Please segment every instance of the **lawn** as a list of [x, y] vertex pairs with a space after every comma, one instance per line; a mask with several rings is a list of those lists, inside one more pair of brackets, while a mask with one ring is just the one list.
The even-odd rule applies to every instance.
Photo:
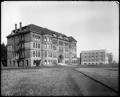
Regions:
[[2, 95], [8, 96], [6, 95], [13, 96], [32, 96], [38, 96], [36, 95], [42, 96], [46, 96], [55, 95], [53, 96], [60, 95], [68, 95], [73, 96], [81, 95], [80, 91], [79, 93], [79, 88], [71, 77], [68, 72], [65, 68], [44, 68], [40, 69], [20, 69], [6, 70], [2, 70], [1, 75], [1, 91]]
[[118, 68], [75, 68], [78, 70], [92, 77], [93, 78], [97, 79], [97, 80], [102, 82], [107, 85], [111, 87], [117, 91], [118, 91], [118, 85], [119, 87], [118, 80], [118, 75], [119, 77], [118, 72]]

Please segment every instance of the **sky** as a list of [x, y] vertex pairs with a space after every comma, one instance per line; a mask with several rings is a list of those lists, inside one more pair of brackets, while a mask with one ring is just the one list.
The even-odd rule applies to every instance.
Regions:
[[54, 31], [65, 34], [68, 36], [73, 36], [77, 41], [77, 57], [81, 56], [80, 55], [80, 52], [86, 50], [93, 50], [106, 49], [108, 53], [112, 51], [114, 60], [118, 61], [119, 57], [119, 6], [118, 2], [112, 1], [28, 1], [4, 1], [3, 3], [2, 1], [1, 12], [1, 43], [3, 43], [7, 44], [7, 40], [6, 36], [10, 34], [13, 29], [15, 29], [15, 24], [17, 24], [18, 29], [19, 27], [19, 22], [22, 22], [22, 26], [25, 26], [29, 24], [33, 24], [37, 25], [41, 27], [45, 27]]

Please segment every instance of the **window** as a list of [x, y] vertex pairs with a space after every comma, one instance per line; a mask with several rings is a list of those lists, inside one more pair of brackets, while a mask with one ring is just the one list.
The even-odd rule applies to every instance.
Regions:
[[68, 48], [66, 46], [65, 51], [68, 52]]
[[36, 44], [36, 49], [37, 47], [37, 42]]
[[68, 46], [70, 44], [66, 43], [65, 42], [65, 46]]
[[45, 51], [45, 57], [47, 57], [47, 51]]
[[44, 37], [44, 41], [47, 41], [47, 39], [48, 38]]
[[40, 36], [38, 38], [40, 41]]
[[69, 55], [67, 54], [64, 55], [66, 56], [64, 57], [69, 58]]
[[49, 41], [49, 37], [47, 37], [47, 41]]
[[52, 64], [52, 59], [51, 62]]
[[53, 59], [55, 57], [55, 53], [54, 52], [52, 53]]
[[49, 49], [51, 49], [51, 45], [49, 43], [48, 46], [49, 44]]
[[38, 51], [38, 57], [40, 57], [40, 51]]
[[36, 52], [36, 58], [37, 56], [37, 50]]
[[11, 65], [11, 61], [9, 61], [10, 63]]
[[28, 60], [26, 60], [26, 64], [28, 67]]
[[56, 46], [53, 46], [53, 50], [56, 50]]
[[35, 57], [35, 51], [33, 51], [33, 57]]
[[45, 49], [47, 48], [47, 44], [44, 45]]
[[57, 44], [57, 40], [55, 39], [53, 39], [52, 42], [53, 44]]
[[45, 60], [44, 63], [47, 64], [47, 60]]
[[50, 54], [47, 56], [52, 57], [52, 52], [47, 53]]
[[38, 48], [40, 48], [40, 44], [38, 44]]
[[49, 42], [51, 42], [51, 38], [49, 38]]
[[59, 45], [63, 45], [63, 42], [61, 41], [59, 41]]
[[52, 48], [52, 43], [51, 45], [51, 50]]
[[63, 47], [59, 47], [59, 51], [62, 52], [63, 52]]
[[24, 57], [24, 52], [22, 52], [22, 57]]
[[36, 40], [36, 35], [34, 35], [34, 39]]
[[48, 63], [49, 65], [50, 63], [50, 59]]
[[15, 61], [13, 61], [13, 66], [15, 66]]
[[33, 39], [35, 37], [33, 34]]

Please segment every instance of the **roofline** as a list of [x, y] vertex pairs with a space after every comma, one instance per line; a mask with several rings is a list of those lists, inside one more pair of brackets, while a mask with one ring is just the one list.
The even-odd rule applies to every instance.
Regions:
[[102, 49], [98, 50], [87, 50], [81, 51], [81, 53], [86, 52], [98, 51], [106, 51], [106, 49]]
[[[57, 36], [62, 35], [62, 37], [67, 37], [69, 40], [67, 41], [71, 41], [70, 40], [69, 38], [72, 38], [72, 41], [76, 42], [78, 41], [71, 36], [68, 36], [64, 34], [54, 31], [50, 29], [41, 27], [34, 24], [28, 24], [28, 25], [21, 27], [23, 28], [28, 27], [29, 29], [29, 32], [33, 30], [30, 29], [32, 25], [33, 26], [39, 27], [37, 28], [40, 29], [38, 28], [44, 29], [50, 31], [51, 33], [50, 32], [49, 34], [54, 33], [52, 34], [56, 34], [59, 35]], [[10, 34], [6, 37], [9, 38], [20, 34], [24, 34], [22, 33], [17, 33], [13, 35]], [[43, 34], [48, 34], [48, 33], [41, 33], [41, 34], [45, 35]], [[14, 32], [16, 30], [11, 30]], [[20, 30], [20, 28], [16, 29], [19, 30]], [[59, 38], [59, 37], [58, 36], [58, 38]]]

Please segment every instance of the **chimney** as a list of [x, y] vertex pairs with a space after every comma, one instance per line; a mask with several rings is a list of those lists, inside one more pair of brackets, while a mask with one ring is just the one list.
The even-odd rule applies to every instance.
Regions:
[[20, 32], [22, 29], [22, 22], [18, 23], [20, 24]]
[[17, 24], [15, 24], [15, 34], [17, 30]]

